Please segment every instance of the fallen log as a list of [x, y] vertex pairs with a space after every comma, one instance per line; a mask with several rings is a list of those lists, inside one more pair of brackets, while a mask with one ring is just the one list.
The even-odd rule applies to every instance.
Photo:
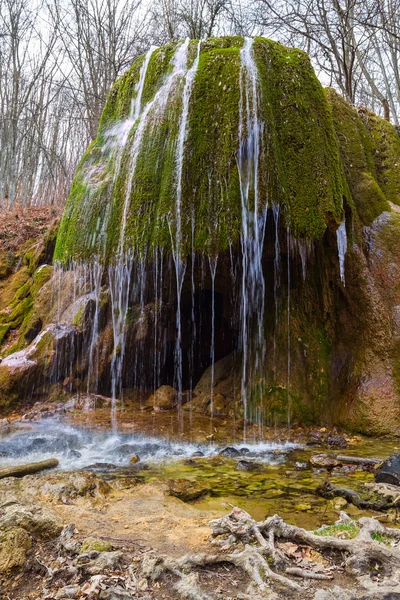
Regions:
[[377, 511], [384, 511], [390, 508], [397, 506], [395, 502], [387, 500], [383, 500], [379, 502], [375, 501], [365, 500], [358, 493], [353, 490], [337, 486], [328, 481], [326, 481], [316, 488], [316, 493], [326, 499], [332, 499], [336, 497], [343, 497], [348, 502], [361, 509]]
[[53, 458], [45, 461], [23, 465], [6, 468], [0, 470], [0, 480], [8, 477], [23, 477], [27, 475], [54, 468], [58, 466], [59, 462], [57, 459]]
[[375, 458], [367, 458], [351, 456], [337, 455], [336, 458], [339, 462], [350, 464], [363, 465], [377, 465], [382, 464], [383, 460]]

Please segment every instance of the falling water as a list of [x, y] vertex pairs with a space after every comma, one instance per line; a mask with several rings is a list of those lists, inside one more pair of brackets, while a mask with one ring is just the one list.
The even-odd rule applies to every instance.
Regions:
[[347, 241], [346, 224], [344, 219], [338, 228], [336, 232], [337, 238], [337, 243], [339, 263], [340, 273], [340, 278], [344, 286], [345, 284], [345, 257], [347, 250]]
[[[97, 393], [98, 377], [98, 353], [97, 344], [99, 329], [100, 300], [101, 288], [101, 284], [103, 273], [103, 267], [98, 260], [94, 260], [93, 264], [90, 267], [90, 272], [89, 276], [90, 280], [90, 289], [94, 291], [94, 297], [95, 307], [91, 332], [89, 348], [89, 361], [88, 366], [87, 389], [88, 394], [92, 390], [93, 392]], [[92, 387], [92, 379], [96, 383]]]
[[136, 97], [132, 99], [131, 106], [130, 117], [135, 121], [139, 118], [141, 111], [141, 106], [145, 80], [147, 70], [151, 57], [153, 53], [157, 48], [156, 46], [151, 46], [146, 54], [142, 65], [140, 71], [139, 80], [136, 86], [136, 90], [137, 92]]
[[[177, 47], [173, 60], [173, 67], [171, 72], [152, 100], [148, 102], [140, 114], [141, 101], [147, 68], [151, 57], [151, 51], [147, 55], [141, 70], [138, 92], [133, 111], [133, 118], [140, 118], [133, 140], [129, 155], [128, 166], [128, 181], [125, 194], [117, 253], [117, 262], [109, 267], [109, 273], [113, 321], [114, 341], [114, 347], [111, 370], [112, 381], [113, 417], [113, 427], [116, 427], [116, 413], [115, 409], [117, 396], [122, 394], [122, 372], [125, 349], [126, 320], [129, 301], [129, 293], [131, 285], [131, 278], [133, 263], [133, 258], [130, 254], [125, 252], [125, 234], [135, 171], [145, 132], [151, 115], [159, 113], [163, 114], [173, 84], [177, 77], [183, 76], [186, 64], [189, 39]], [[144, 262], [144, 256], [135, 257], [135, 259]]]
[[[176, 366], [175, 373], [177, 382], [178, 400], [178, 407], [181, 408], [182, 398], [182, 347], [181, 340], [182, 336], [181, 315], [181, 297], [183, 282], [186, 270], [186, 263], [182, 258], [181, 244], [182, 240], [182, 217], [181, 213], [182, 193], [182, 177], [184, 154], [184, 148], [187, 135], [187, 125], [189, 110], [189, 105], [193, 84], [197, 70], [199, 61], [201, 42], [199, 41], [197, 47], [197, 52], [195, 60], [193, 64], [186, 74], [182, 100], [183, 104], [179, 127], [176, 155], [176, 182], [175, 239], [173, 244], [173, 256], [176, 274], [177, 298], [176, 327], [177, 331], [175, 355], [175, 360]], [[188, 39], [186, 40], [186, 60], [187, 56]]]
[[278, 325], [279, 309], [278, 292], [280, 285], [280, 255], [279, 232], [279, 228], [280, 204], [273, 204], [272, 208], [274, 219], [275, 232], [274, 255], [274, 298], [275, 320], [273, 343], [273, 367], [275, 375], [276, 373], [276, 351], [277, 335]]
[[291, 239], [290, 231], [290, 227], [287, 225], [287, 413], [288, 427], [290, 427], [291, 421], [291, 405], [290, 388], [291, 366], [291, 349], [290, 326], [291, 290], [290, 263]]
[[[264, 209], [259, 216], [258, 195], [258, 167], [261, 125], [258, 119], [257, 86], [257, 68], [252, 55], [253, 39], [246, 38], [241, 53], [239, 121], [239, 150], [237, 162], [239, 175], [242, 210], [242, 230], [241, 235], [242, 257], [241, 306], [241, 347], [243, 356], [242, 365], [241, 393], [244, 407], [245, 421], [248, 416], [248, 385], [251, 381], [250, 365], [251, 361], [256, 372], [262, 368], [265, 352], [263, 321], [265, 284], [262, 266], [262, 251], [267, 211]], [[257, 318], [254, 347], [250, 346], [253, 337], [251, 331], [254, 315]], [[251, 205], [251, 192], [253, 197], [253, 205]]]
[[218, 258], [217, 256], [213, 258], [209, 258], [210, 271], [211, 275], [211, 285], [212, 296], [211, 300], [212, 304], [211, 319], [211, 346], [210, 350], [211, 372], [211, 398], [210, 407], [211, 415], [213, 415], [214, 382], [215, 368], [215, 278]]

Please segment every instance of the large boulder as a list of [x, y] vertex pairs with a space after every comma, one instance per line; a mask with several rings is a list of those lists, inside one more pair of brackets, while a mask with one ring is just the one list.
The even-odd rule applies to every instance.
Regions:
[[173, 409], [177, 406], [178, 396], [176, 390], [170, 386], [166, 385], [161, 385], [149, 398], [147, 402], [148, 405], [153, 407], [156, 410], [169, 410]]
[[383, 483], [395, 485], [400, 487], [400, 453], [396, 453], [382, 463], [378, 468], [375, 473], [375, 481], [378, 483]]

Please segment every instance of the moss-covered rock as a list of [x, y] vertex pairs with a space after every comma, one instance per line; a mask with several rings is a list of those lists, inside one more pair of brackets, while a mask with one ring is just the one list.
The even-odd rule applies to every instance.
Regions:
[[23, 568], [25, 565], [27, 557], [32, 547], [32, 542], [28, 533], [23, 528], [17, 527], [0, 533], [0, 573], [5, 574], [9, 574]]
[[[95, 255], [112, 262], [119, 247], [145, 252], [155, 247], [170, 249], [177, 225], [176, 200], [177, 179], [176, 146], [182, 111], [183, 77], [175, 78], [163, 110], [158, 103], [158, 112], [151, 106], [143, 112], [151, 117], [143, 123], [138, 153], [135, 144], [135, 130], [142, 126], [125, 121], [132, 129], [119, 163], [104, 140], [120, 121], [128, 119], [134, 87], [144, 58], [140, 58], [113, 88], [103, 114], [97, 139], [88, 149], [78, 168], [57, 239], [55, 258], [62, 262], [92, 260]], [[259, 204], [262, 209], [271, 198], [287, 207], [287, 219], [294, 233], [301, 237], [320, 237], [331, 220], [338, 222], [342, 216], [342, 201], [345, 189], [331, 115], [323, 90], [314, 73], [307, 54], [258, 37], [254, 42], [253, 52], [259, 74], [258, 117], [260, 122], [259, 187]], [[192, 218], [195, 224], [193, 244], [195, 250], [215, 254], [238, 242], [240, 237], [242, 214], [237, 156], [239, 150], [241, 91], [244, 76], [241, 55], [243, 37], [210, 39], [201, 43], [198, 66], [190, 98], [182, 173], [181, 238], [182, 253], [190, 253], [192, 244]], [[170, 72], [176, 45], [169, 45], [155, 52], [151, 57], [144, 85], [143, 103], [152, 101]], [[189, 47], [187, 67], [193, 64], [198, 42], [192, 41]]]
[[[389, 209], [388, 200], [393, 201], [393, 195], [387, 196], [388, 186], [380, 186], [382, 181], [390, 180], [390, 186], [396, 187], [396, 182], [382, 160], [381, 169], [377, 168], [378, 146], [383, 153], [384, 149], [375, 138], [372, 132], [372, 128], [367, 121], [364, 111], [358, 111], [347, 103], [339, 94], [332, 89], [326, 91], [332, 114], [336, 136], [345, 173], [351, 196], [347, 196], [348, 202], [354, 204], [361, 222], [365, 225], [370, 225], [374, 219], [384, 211]], [[391, 148], [391, 157], [400, 151], [400, 137], [397, 150], [394, 141], [394, 136], [398, 137], [394, 127], [374, 115], [372, 121], [375, 126], [382, 126], [381, 121], [385, 122], [384, 128], [392, 133], [387, 146]], [[397, 186], [397, 195], [400, 191], [400, 186]]]
[[108, 552], [113, 550], [112, 544], [108, 541], [100, 538], [94, 537], [88, 537], [83, 540], [80, 550], [80, 554], [84, 554], [88, 552], [94, 551], [99, 552]]

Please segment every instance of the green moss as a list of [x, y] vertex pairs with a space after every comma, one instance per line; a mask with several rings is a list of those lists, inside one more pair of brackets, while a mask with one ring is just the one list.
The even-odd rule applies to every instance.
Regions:
[[320, 536], [328, 536], [337, 537], [344, 532], [348, 535], [345, 536], [349, 539], [355, 538], [359, 532], [359, 528], [356, 524], [352, 523], [342, 523], [335, 525], [329, 526], [325, 526], [322, 528], [315, 531], [314, 530], [314, 534]]
[[374, 157], [374, 141], [368, 129], [359, 115], [356, 109], [351, 106], [332, 89], [328, 89], [326, 92], [332, 111], [335, 130], [348, 184], [359, 218], [364, 225], [370, 225], [375, 218], [385, 210], [389, 210], [389, 206], [384, 192], [379, 185], [377, 179], [378, 177]]
[[112, 544], [106, 540], [99, 538], [89, 537], [84, 540], [83, 541], [80, 549], [80, 553], [83, 554], [93, 551], [100, 552], [110, 552], [113, 548]]
[[[153, 115], [145, 129], [132, 180], [132, 163], [131, 150], [137, 123], [133, 127], [120, 162], [122, 168], [115, 174], [116, 160], [103, 145], [105, 129], [128, 116], [143, 61], [142, 56], [112, 89], [100, 123], [99, 136], [85, 154], [78, 168], [61, 224], [54, 259], [67, 263], [71, 260], [86, 260], [95, 255], [108, 262], [113, 262], [118, 247], [124, 210], [127, 215], [124, 250], [131, 248], [143, 255], [153, 248], [163, 247], [171, 251], [171, 238], [175, 239], [176, 222], [176, 144], [182, 110], [183, 79], [177, 80], [171, 89], [165, 110]], [[260, 207], [272, 201], [284, 204], [293, 233], [301, 237], [320, 237], [331, 220], [338, 222], [342, 217], [342, 200], [347, 187], [343, 180], [331, 115], [324, 93], [305, 54], [258, 37], [253, 45], [260, 79], [259, 116], [262, 131], [258, 181]], [[203, 41], [189, 106], [188, 127], [182, 173], [181, 242], [182, 253], [186, 254], [192, 251], [192, 218], [195, 224], [194, 250], [215, 254], [238, 242], [241, 229], [241, 201], [237, 157], [239, 138], [241, 51], [244, 38], [230, 37]], [[146, 75], [142, 106], [152, 100], [170, 71], [177, 43], [157, 49], [152, 55]], [[189, 48], [188, 67], [192, 64], [197, 51], [198, 41], [191, 41]]]
[[372, 153], [375, 164], [377, 176], [377, 180], [387, 199], [395, 204], [400, 204], [400, 137], [395, 127], [387, 121], [377, 116], [368, 110], [361, 113], [365, 127], [369, 131], [371, 138]]
[[330, 219], [340, 220], [342, 213], [342, 204], [345, 188], [341, 173], [340, 161], [329, 108], [323, 90], [314, 73], [308, 56], [299, 50], [290, 49], [271, 41], [257, 38], [255, 48], [262, 91], [262, 102], [263, 120], [265, 124], [265, 142], [267, 164], [273, 165], [273, 170], [269, 165], [269, 171], [274, 179], [272, 200], [286, 206], [292, 231], [297, 237], [316, 238], [323, 234]]

